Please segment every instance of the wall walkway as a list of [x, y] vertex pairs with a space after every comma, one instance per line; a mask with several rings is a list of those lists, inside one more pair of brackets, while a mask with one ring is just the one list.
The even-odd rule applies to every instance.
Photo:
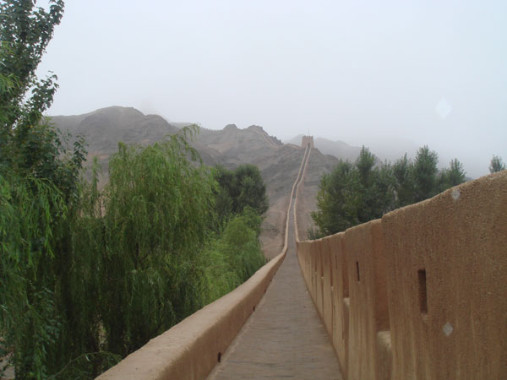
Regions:
[[217, 365], [207, 380], [268, 379], [311, 379], [342, 380], [338, 362], [325, 328], [319, 317], [305, 286], [296, 255], [293, 218], [294, 214], [290, 212], [289, 248], [285, 259], [275, 276], [263, 299], [224, 357], [223, 362]]

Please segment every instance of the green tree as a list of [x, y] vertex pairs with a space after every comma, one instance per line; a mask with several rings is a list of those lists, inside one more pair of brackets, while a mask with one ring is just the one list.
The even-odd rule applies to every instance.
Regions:
[[465, 173], [462, 165], [456, 158], [450, 162], [450, 167], [439, 173], [437, 167], [438, 156], [425, 145], [418, 152], [414, 162], [408, 159], [406, 154], [392, 165], [387, 162], [377, 164], [374, 156], [367, 148], [363, 147], [358, 158], [354, 164], [348, 162], [340, 161], [331, 173], [324, 175], [321, 179], [320, 187], [317, 197], [317, 211], [312, 213], [312, 217], [319, 230], [316, 236], [329, 235], [370, 220], [382, 217], [383, 214], [396, 208], [408, 205], [428, 198], [448, 188], [459, 184], [465, 181]]
[[457, 159], [452, 159], [449, 165], [449, 168], [445, 169], [440, 172], [438, 180], [439, 186], [439, 191], [441, 192], [451, 187], [456, 186], [466, 181], [466, 174], [463, 167], [462, 163]]
[[236, 214], [241, 214], [246, 207], [252, 208], [260, 215], [267, 211], [268, 207], [268, 200], [266, 194], [266, 188], [258, 167], [250, 164], [245, 164], [237, 167], [234, 171], [230, 171], [220, 166], [215, 167], [215, 177], [219, 185], [217, 197], [217, 211], [220, 219], [226, 219], [228, 215]]
[[501, 171], [506, 169], [506, 167], [501, 157], [494, 155], [493, 154], [492, 160], [491, 158], [489, 169], [490, 173], [493, 173]]
[[248, 164], [244, 164], [235, 169], [234, 173], [232, 194], [233, 196], [233, 212], [237, 213], [241, 213], [246, 206], [250, 207], [257, 211], [260, 216], [268, 210], [268, 203], [265, 185], [260, 173], [258, 167]]
[[[31, 138], [33, 129], [39, 125], [44, 111], [51, 105], [57, 86], [55, 75], [50, 75], [44, 79], [40, 80], [36, 78], [36, 70], [41, 60], [47, 46], [53, 35], [54, 27], [59, 24], [63, 14], [64, 3], [60, 0], [50, 0], [49, 12], [41, 8], [35, 8], [33, 0], [20, 0], [18, 1], [7, 1], [0, 3], [0, 16], [1, 20], [0, 33], [0, 75], [9, 80], [8, 91], [3, 91], [0, 95], [0, 108], [2, 115], [0, 129], [0, 150], [3, 163], [7, 160], [12, 164], [16, 164], [19, 159], [18, 149], [27, 154], [28, 145], [33, 145], [37, 140]], [[28, 163], [34, 158], [28, 157]]]
[[231, 291], [247, 279], [260, 267], [266, 262], [258, 239], [262, 219], [253, 208], [246, 207], [241, 214], [235, 215], [229, 220], [224, 229], [223, 234], [209, 244], [204, 251], [201, 260], [204, 274], [203, 292], [204, 302], [208, 303]]
[[375, 157], [369, 150], [369, 149], [364, 146], [362, 146], [359, 156], [356, 161], [355, 165], [359, 173], [361, 183], [366, 187], [370, 185], [373, 179], [372, 176], [373, 170], [375, 163]]
[[[75, 215], [79, 194], [78, 177], [85, 154], [82, 141], [78, 139], [71, 152], [66, 141], [42, 116], [52, 102], [56, 86], [54, 74], [38, 81], [35, 71], [63, 13], [63, 1], [50, 1], [48, 11], [36, 7], [33, 1], [2, 1], [0, 9], [0, 186], [2, 190], [2, 216], [0, 220], [0, 233], [3, 237], [0, 251], [0, 335], [4, 338], [5, 346], [12, 350], [11, 360], [15, 366], [17, 378], [45, 378], [69, 360], [74, 351], [71, 347], [78, 344], [71, 339], [74, 326], [71, 321], [75, 304], [70, 297], [69, 266], [72, 248], [70, 226]], [[73, 343], [65, 346], [64, 341]]]
[[380, 217], [386, 212], [392, 209], [394, 202], [394, 196], [393, 189], [394, 185], [390, 165], [387, 163], [375, 165], [376, 158], [368, 149], [363, 146], [355, 165], [357, 169], [359, 178], [359, 187], [355, 190], [360, 200], [357, 206], [357, 222], [362, 223]]
[[200, 251], [208, 238], [214, 218], [213, 194], [215, 183], [210, 171], [203, 166], [192, 165], [187, 159], [187, 154], [192, 148], [176, 136], [166, 142], [143, 148], [120, 145], [119, 152], [110, 160], [110, 180], [106, 189], [104, 226], [105, 230], [104, 272], [102, 276], [107, 280], [102, 289], [103, 302], [101, 306], [101, 314], [108, 341], [108, 350], [124, 355], [144, 344], [148, 339], [161, 332], [202, 306], [199, 291], [200, 273], [195, 265]]
[[312, 217], [319, 229], [321, 235], [333, 234], [358, 224], [380, 217], [386, 212], [392, 210], [395, 204], [394, 180], [391, 166], [387, 163], [375, 165], [376, 158], [367, 148], [363, 147], [358, 158], [354, 164], [341, 160], [331, 173], [322, 177], [319, 192], [317, 196], [317, 203], [318, 211], [312, 213]]
[[224, 231], [222, 239], [224, 246], [223, 251], [229, 259], [231, 268], [234, 268], [241, 282], [246, 281], [258, 268], [264, 264], [265, 260], [258, 239], [260, 229], [261, 219], [254, 209], [247, 207], [241, 214], [236, 216], [228, 223], [227, 227]]
[[402, 158], [397, 160], [392, 167], [394, 179], [394, 183], [396, 198], [396, 207], [401, 207], [405, 206], [414, 202], [414, 183], [412, 174], [413, 170], [413, 164], [407, 157], [407, 153]]
[[216, 202], [215, 202], [218, 221], [218, 229], [220, 229], [229, 219], [233, 212], [233, 204], [232, 191], [234, 173], [220, 165], [217, 165], [214, 169], [213, 173], [214, 177], [218, 184], [216, 191]]
[[413, 174], [414, 190], [414, 201], [418, 202], [431, 197], [438, 193], [437, 182], [437, 176], [438, 170], [437, 166], [438, 160], [438, 156], [435, 151], [430, 151], [429, 146], [424, 146], [418, 150], [413, 167], [412, 176]]
[[68, 140], [52, 127], [43, 114], [52, 103], [54, 94], [57, 88], [56, 75], [52, 74], [40, 81], [36, 75], [36, 70], [52, 37], [55, 26], [59, 24], [63, 15], [64, 4], [62, 0], [49, 0], [49, 10], [35, 7], [35, 1], [29, 0], [5, 1], [0, 4], [0, 116], [0, 172], [10, 171], [20, 176], [31, 176], [52, 181], [69, 201], [76, 200], [79, 171], [85, 156], [84, 141], [78, 138], [70, 149]]
[[359, 180], [354, 165], [347, 161], [340, 161], [331, 173], [322, 175], [320, 187], [317, 197], [317, 204], [318, 210], [311, 214], [322, 235], [327, 235], [342, 231], [357, 223], [357, 209], [359, 202], [357, 190], [359, 186]]
[[16, 376], [21, 379], [34, 377], [43, 378], [49, 374], [48, 362], [52, 345], [60, 335], [61, 331], [53, 280], [54, 259], [57, 254], [55, 250], [58, 226], [65, 218], [67, 211], [60, 192], [50, 182], [30, 177], [24, 178], [11, 173], [0, 174], [0, 252], [0, 334], [3, 340], [0, 350], [0, 356], [13, 349], [11, 358], [16, 370]]

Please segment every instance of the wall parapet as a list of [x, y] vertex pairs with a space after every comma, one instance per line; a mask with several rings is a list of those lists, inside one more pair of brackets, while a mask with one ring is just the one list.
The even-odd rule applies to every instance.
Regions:
[[507, 266], [507, 170], [453, 188], [428, 200], [390, 212], [382, 218], [315, 241], [297, 242], [298, 257], [306, 284], [331, 338], [345, 378], [349, 380], [496, 379], [507, 379]]
[[151, 340], [145, 345], [128, 356], [117, 365], [101, 375], [96, 379], [120, 379], [124, 380], [135, 379], [187, 379], [192, 380], [205, 378], [214, 366], [221, 360], [221, 356], [235, 337], [255, 308], [264, 294], [271, 280], [284, 258], [284, 253], [281, 253], [257, 271], [251, 278], [234, 290], [212, 303], [204, 307], [164, 333]]

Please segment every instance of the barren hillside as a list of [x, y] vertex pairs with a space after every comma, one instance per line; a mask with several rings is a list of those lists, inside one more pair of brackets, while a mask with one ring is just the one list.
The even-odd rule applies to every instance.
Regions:
[[[229, 125], [218, 131], [202, 129], [192, 143], [201, 155], [205, 164], [210, 165], [220, 164], [230, 169], [234, 168], [241, 164], [248, 163], [258, 166], [266, 185], [270, 206], [265, 217], [261, 238], [267, 258], [278, 254], [282, 246], [281, 232], [284, 225], [289, 193], [293, 182], [296, 177], [304, 151], [298, 144], [284, 144], [276, 138], [268, 135], [261, 127], [255, 125], [241, 130], [234, 125]], [[109, 107], [83, 115], [73, 116], [59, 116], [51, 118], [57, 127], [74, 135], [80, 134], [84, 136], [88, 144], [89, 157], [98, 156], [101, 162], [104, 173], [107, 174], [107, 165], [109, 157], [117, 150], [118, 142], [147, 145], [161, 140], [166, 136], [177, 132], [178, 128], [157, 115], [145, 115], [133, 108]], [[302, 238], [311, 225], [310, 212], [315, 209], [315, 199], [321, 175], [329, 171], [338, 162], [336, 157], [321, 154], [318, 150], [314, 150], [311, 157], [304, 190], [305, 199], [301, 204], [301, 212], [308, 216], [302, 218]]]

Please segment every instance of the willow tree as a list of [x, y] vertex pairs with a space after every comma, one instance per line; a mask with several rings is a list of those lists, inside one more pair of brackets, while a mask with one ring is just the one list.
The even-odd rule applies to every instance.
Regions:
[[201, 305], [200, 292], [201, 273], [198, 267], [198, 256], [213, 226], [214, 194], [216, 184], [209, 170], [201, 165], [194, 165], [186, 157], [196, 154], [187, 143], [184, 134], [192, 131], [186, 128], [181, 135], [172, 136], [168, 141], [144, 148], [120, 144], [118, 153], [113, 156], [110, 162], [110, 181], [106, 189], [104, 222], [105, 248], [101, 265], [103, 270], [102, 305], [101, 314], [108, 341], [108, 349], [116, 353], [125, 354], [191, 313]]
[[0, 234], [2, 241], [0, 249], [0, 334], [3, 339], [0, 350], [8, 351], [18, 379], [45, 378], [55, 371], [68, 356], [69, 348], [62, 345], [62, 339], [69, 330], [66, 299], [66, 273], [70, 248], [70, 236], [69, 223], [79, 192], [77, 180], [84, 156], [84, 148], [79, 140], [71, 151], [60, 135], [42, 115], [51, 105], [57, 86], [55, 75], [49, 75], [43, 79], [37, 79], [36, 71], [55, 28], [60, 22], [63, 12], [63, 0], [50, 0], [48, 9], [38, 8], [32, 0], [2, 1], [0, 7], [0, 166]]

